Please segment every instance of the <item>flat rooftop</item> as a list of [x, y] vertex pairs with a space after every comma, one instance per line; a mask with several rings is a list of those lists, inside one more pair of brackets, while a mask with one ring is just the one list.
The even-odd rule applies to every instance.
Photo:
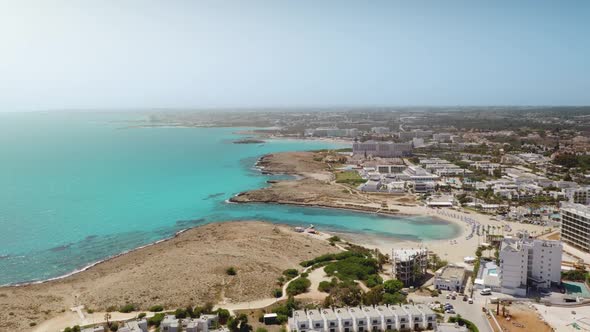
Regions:
[[435, 315], [435, 312], [426, 305], [420, 304], [416, 304], [415, 307], [419, 309], [423, 314], [428, 315]]
[[338, 308], [334, 310], [336, 314], [340, 319], [349, 319], [353, 318], [351, 316], [345, 308]]
[[323, 318], [319, 310], [315, 309], [311, 309], [313, 310], [308, 310], [307, 313], [308, 316], [312, 321], [323, 320]]
[[366, 306], [362, 308], [362, 309], [367, 316], [373, 318], [379, 317], [381, 316], [378, 310], [374, 308], [371, 306]]
[[322, 309], [321, 314], [328, 320], [337, 320], [338, 318], [337, 316], [332, 309]]
[[422, 314], [422, 313], [417, 307], [410, 305], [404, 305], [403, 308], [404, 310], [413, 316], [421, 316]]
[[411, 259], [415, 256], [419, 254], [426, 254], [426, 249], [394, 249], [393, 252], [393, 256], [398, 259], [404, 261], [410, 260]]
[[447, 266], [446, 266], [441, 269], [440, 278], [445, 279], [463, 279], [465, 274], [465, 269], [464, 267], [449, 265]]
[[357, 318], [366, 318], [365, 314], [361, 308], [359, 307], [353, 307], [348, 309], [351, 315]]
[[408, 316], [408, 312], [405, 311], [402, 307], [396, 306], [390, 306], [389, 309], [395, 314], [399, 317], [399, 316], [403, 317]]

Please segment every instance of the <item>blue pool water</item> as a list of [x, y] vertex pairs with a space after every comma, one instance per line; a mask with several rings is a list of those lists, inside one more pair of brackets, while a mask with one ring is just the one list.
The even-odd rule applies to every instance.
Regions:
[[179, 230], [205, 223], [229, 220], [257, 219], [296, 225], [315, 224], [319, 229], [376, 234], [394, 239], [427, 240], [453, 238], [460, 230], [454, 225], [427, 217], [406, 217], [394, 218], [326, 209], [268, 205], [241, 205], [224, 203], [227, 199], [239, 192], [264, 186], [268, 178], [252, 168], [258, 157], [273, 152], [343, 147], [325, 142], [286, 140], [270, 141], [261, 146], [257, 144], [231, 144], [238, 137], [235, 128], [146, 128], [121, 129], [128, 125], [127, 120], [141, 118], [131, 114], [0, 113], [0, 250], [0, 284], [42, 280], [62, 275], [108, 257], [170, 236]]
[[586, 286], [583, 282], [565, 281], [561, 282], [565, 288], [567, 294], [569, 294], [579, 296], [586, 298], [590, 298], [590, 292]]

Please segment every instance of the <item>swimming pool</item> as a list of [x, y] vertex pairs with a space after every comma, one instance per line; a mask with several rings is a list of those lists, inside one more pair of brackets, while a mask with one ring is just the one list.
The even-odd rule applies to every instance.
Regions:
[[496, 276], [498, 275], [497, 270], [497, 268], [491, 268], [487, 270], [487, 274], [489, 275]]
[[590, 298], [590, 292], [585, 284], [586, 283], [580, 282], [568, 281], [564, 281], [563, 284], [567, 294], [579, 296], [586, 298]]

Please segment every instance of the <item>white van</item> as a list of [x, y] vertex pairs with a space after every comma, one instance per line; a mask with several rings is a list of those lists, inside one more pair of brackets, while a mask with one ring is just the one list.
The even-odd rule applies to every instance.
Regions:
[[482, 295], [490, 295], [492, 294], [492, 290], [490, 288], [486, 288], [484, 289], [479, 293]]

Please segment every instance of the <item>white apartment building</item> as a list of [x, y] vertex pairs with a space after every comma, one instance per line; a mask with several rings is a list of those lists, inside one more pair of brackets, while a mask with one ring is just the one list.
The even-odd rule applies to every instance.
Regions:
[[370, 131], [376, 134], [385, 135], [390, 133], [390, 129], [387, 127], [372, 127]]
[[499, 276], [501, 291], [507, 294], [522, 296], [526, 296], [528, 287], [533, 287], [542, 289], [551, 287], [552, 283], [560, 283], [561, 277], [562, 245], [560, 241], [554, 241], [531, 239], [526, 232], [522, 238], [512, 238], [508, 237], [504, 239], [501, 245], [499, 259], [500, 259]]
[[364, 155], [376, 157], [395, 157], [408, 156], [412, 154], [412, 143], [396, 143], [392, 142], [370, 141], [364, 142], [357, 142], [353, 143], [353, 155]]
[[[119, 332], [147, 332], [148, 330], [147, 320], [145, 319], [139, 319], [137, 320], [132, 320], [127, 322], [126, 321], [124, 326], [118, 329]], [[192, 332], [188, 330], [187, 330], [187, 332]]]
[[590, 252], [590, 207], [585, 205], [570, 203], [562, 203], [560, 208], [561, 222], [561, 240], [568, 244], [585, 252]]
[[567, 198], [570, 203], [580, 204], [585, 205], [590, 205], [590, 186], [582, 186], [575, 188], [566, 188], [562, 190], [565, 198]]
[[465, 281], [465, 276], [466, 272], [464, 267], [453, 265], [447, 265], [438, 270], [435, 274], [434, 285], [436, 289], [441, 290], [447, 290], [461, 292], [463, 289]]
[[377, 165], [376, 169], [378, 173], [382, 174], [401, 173], [408, 167], [402, 164], [393, 164], [391, 165]]
[[180, 323], [178, 319], [173, 315], [166, 315], [162, 321], [160, 325], [160, 330], [164, 332], [179, 332], [180, 328]]
[[436, 314], [426, 305], [418, 304], [416, 305], [390, 306], [379, 305], [375, 307], [371, 306], [361, 307], [327, 309], [298, 310], [293, 312], [293, 316], [289, 319], [288, 326], [290, 331], [299, 332], [308, 332], [312, 331], [325, 332], [371, 332], [391, 330], [422, 330], [426, 329], [433, 330], [436, 326]]

